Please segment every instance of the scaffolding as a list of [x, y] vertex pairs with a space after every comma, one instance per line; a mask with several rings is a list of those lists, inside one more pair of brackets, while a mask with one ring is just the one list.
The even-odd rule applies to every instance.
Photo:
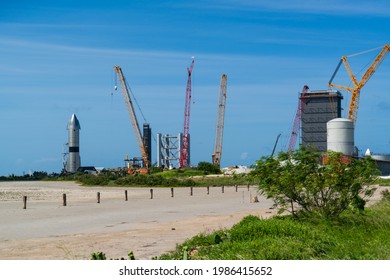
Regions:
[[[179, 133], [177, 136], [169, 135], [170, 134], [163, 135], [159, 133], [157, 136], [157, 167], [168, 169], [180, 168], [180, 161], [181, 153], [183, 145], [183, 133]], [[191, 158], [189, 154], [187, 154], [187, 159]], [[188, 139], [189, 142], [189, 136]]]

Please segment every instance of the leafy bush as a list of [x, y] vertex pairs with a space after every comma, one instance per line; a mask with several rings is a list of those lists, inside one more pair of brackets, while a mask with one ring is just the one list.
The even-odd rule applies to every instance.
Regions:
[[92, 252], [90, 259], [93, 260], [106, 260], [106, 256], [105, 253], [101, 252], [94, 252], [93, 254]]
[[[95, 252], [91, 254], [90, 259], [91, 260], [107, 260], [107, 258], [104, 252], [102, 252], [98, 251], [100, 252]], [[135, 260], [135, 257], [133, 251], [129, 251], [128, 254], [128, 260]], [[119, 259], [113, 259], [116, 260], [124, 260], [126, 259], [122, 257]]]
[[220, 167], [216, 165], [212, 164], [208, 162], [199, 162], [197, 168], [199, 170], [207, 172], [209, 174], [220, 174], [221, 172]]
[[195, 182], [189, 179], [184, 180], [180, 180], [176, 178], [164, 178], [163, 176], [157, 175], [146, 175], [140, 174], [142, 175], [130, 175], [122, 177], [116, 180], [115, 183], [117, 185], [123, 186], [127, 185], [132, 186], [161, 186], [165, 187], [172, 186], [192, 186], [196, 183]]
[[90, 185], [99, 186], [104, 186], [109, 184], [110, 180], [110, 178], [109, 177], [102, 174], [96, 175], [87, 174], [83, 174], [76, 177], [76, 180], [82, 184], [92, 186]]
[[259, 179], [259, 189], [261, 193], [274, 200], [275, 204], [280, 208], [280, 212], [287, 210], [294, 214], [298, 211], [302, 211], [306, 213], [317, 214], [327, 217], [333, 217], [337, 216], [352, 205], [356, 208], [360, 210], [364, 209], [364, 205], [368, 197], [372, 195], [374, 189], [369, 186], [377, 178], [378, 170], [372, 158], [366, 157], [360, 161], [352, 158], [345, 160], [340, 153], [330, 152], [326, 154], [326, 164], [320, 164], [320, 154], [307, 149], [303, 148], [291, 154], [282, 152], [276, 157], [265, 157], [258, 161], [253, 174], [257, 175]]

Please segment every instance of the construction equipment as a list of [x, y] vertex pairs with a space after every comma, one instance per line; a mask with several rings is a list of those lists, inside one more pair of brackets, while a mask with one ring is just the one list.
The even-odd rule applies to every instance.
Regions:
[[279, 139], [281, 135], [280, 132], [277, 137], [272, 151], [271, 156], [272, 158], [274, 154], [278, 143]]
[[215, 139], [214, 152], [212, 156], [212, 163], [215, 165], [220, 166], [221, 157], [222, 153], [223, 129], [224, 129], [224, 120], [226, 101], [227, 74], [223, 74], [221, 78], [220, 85], [220, 92], [218, 104], [218, 113], [217, 117], [216, 134]]
[[293, 127], [290, 137], [288, 149], [288, 152], [291, 152], [295, 147], [297, 138], [299, 133], [301, 118], [302, 112], [304, 108], [305, 103], [302, 97], [306, 95], [309, 89], [308, 85], [304, 85], [302, 92], [300, 94], [298, 101], [298, 106], [294, 120]]
[[189, 132], [190, 116], [191, 94], [191, 76], [194, 64], [194, 57], [192, 57], [192, 62], [189, 68], [187, 68], [188, 73], [188, 77], [186, 91], [185, 109], [184, 116], [184, 122], [183, 143], [182, 148], [180, 152], [180, 156], [179, 165], [180, 168], [184, 168], [188, 166], [189, 164]]
[[[328, 84], [329, 87], [337, 88], [349, 91], [351, 93], [351, 97], [348, 114], [348, 119], [352, 120], [355, 125], [356, 123], [359, 104], [360, 92], [362, 88], [372, 76], [390, 51], [390, 45], [386, 44], [379, 53], [366, 71], [362, 77], [360, 81], [358, 81], [349, 64], [347, 60], [348, 57], [356, 56], [362, 54], [373, 51], [380, 48], [377, 48], [370, 50], [347, 56], [343, 56], [340, 61]], [[342, 63], [343, 63], [353, 84], [353, 86], [336, 85], [332, 83]]]
[[114, 66], [114, 70], [116, 71], [119, 83], [120, 83], [122, 93], [128, 112], [134, 132], [141, 154], [144, 165], [144, 168], [134, 168], [133, 166], [129, 166], [128, 174], [129, 173], [131, 174], [136, 172], [139, 173], [147, 173], [150, 166], [150, 161], [149, 163], [147, 151], [145, 147], [141, 133], [136, 115], [134, 110], [132, 101], [130, 95], [128, 86], [120, 66]]

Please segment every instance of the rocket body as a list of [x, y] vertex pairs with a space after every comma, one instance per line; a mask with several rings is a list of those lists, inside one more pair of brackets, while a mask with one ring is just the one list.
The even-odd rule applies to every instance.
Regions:
[[81, 164], [80, 158], [79, 147], [79, 130], [81, 129], [80, 124], [75, 114], [73, 114], [68, 124], [68, 140], [69, 150], [68, 157], [66, 165], [66, 171], [72, 173], [77, 172]]

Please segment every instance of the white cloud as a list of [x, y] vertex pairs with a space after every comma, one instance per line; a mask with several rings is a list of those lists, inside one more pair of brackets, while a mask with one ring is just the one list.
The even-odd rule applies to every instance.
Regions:
[[242, 160], [246, 160], [247, 159], [249, 154], [247, 153], [249, 152], [242, 152], [240, 156], [241, 161]]
[[274, 1], [264, 0], [217, 0], [207, 7], [217, 9], [245, 10], [256, 11], [256, 10], [263, 11], [277, 11], [301, 13], [305, 14], [307, 13], [329, 15], [364, 15], [387, 16], [390, 12], [390, 8], [387, 1], [381, 1], [343, 0], [303, 0], [299, 1], [283, 0]]

